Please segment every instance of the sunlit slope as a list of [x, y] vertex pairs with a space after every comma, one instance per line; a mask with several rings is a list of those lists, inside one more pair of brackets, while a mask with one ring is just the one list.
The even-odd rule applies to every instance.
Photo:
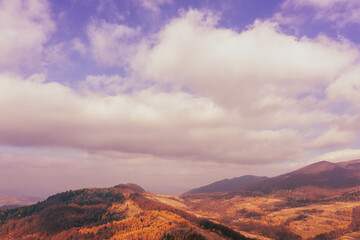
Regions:
[[197, 217], [192, 214], [163, 203], [147, 198], [144, 189], [131, 183], [126, 185], [119, 185], [112, 188], [96, 189], [85, 189], [60, 193], [50, 197], [46, 201], [30, 206], [8, 210], [0, 211], [0, 239], [215, 239], [247, 239], [237, 232], [219, 224]]

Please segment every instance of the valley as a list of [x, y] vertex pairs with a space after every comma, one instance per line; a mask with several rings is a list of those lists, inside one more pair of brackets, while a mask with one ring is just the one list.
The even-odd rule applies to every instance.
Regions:
[[193, 195], [186, 195], [174, 198], [168, 195], [162, 195], [150, 196], [162, 202], [175, 206], [192, 213], [199, 217], [203, 217], [218, 222], [238, 231], [249, 237], [254, 236], [258, 239], [262, 237], [267, 237], [271, 239], [320, 239], [325, 236], [325, 239], [332, 239], [346, 233], [358, 229], [358, 224], [353, 215], [356, 214], [360, 206], [360, 202], [358, 199], [348, 200], [346, 199], [340, 200], [342, 195], [331, 198], [314, 200], [297, 198], [293, 200], [284, 194], [249, 196], [240, 192], [238, 193], [224, 193]]

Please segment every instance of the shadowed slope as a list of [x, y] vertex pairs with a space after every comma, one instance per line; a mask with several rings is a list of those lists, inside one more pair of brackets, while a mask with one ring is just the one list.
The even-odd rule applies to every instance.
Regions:
[[277, 190], [291, 190], [308, 186], [322, 188], [326, 188], [341, 189], [354, 187], [360, 185], [360, 165], [358, 162], [354, 161], [338, 163], [332, 163], [325, 161], [315, 163], [292, 172], [275, 177], [253, 184], [247, 188], [247, 190], [256, 191], [260, 191], [266, 193], [270, 193]]

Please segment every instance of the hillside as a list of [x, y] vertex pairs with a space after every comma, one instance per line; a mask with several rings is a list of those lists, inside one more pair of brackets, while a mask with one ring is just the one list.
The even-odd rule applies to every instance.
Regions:
[[250, 192], [202, 193], [204, 194], [190, 194], [177, 196], [165, 195], [160, 195], [154, 196], [157, 200], [188, 211], [198, 216], [218, 222], [240, 232], [249, 237], [251, 233], [255, 239], [290, 239], [305, 239], [312, 240], [319, 239], [328, 240], [333, 239], [349, 233], [360, 231], [360, 191], [347, 192], [331, 198], [304, 199], [303, 195], [293, 191], [290, 195], [276, 194], [269, 194]]
[[226, 179], [215, 182], [208, 185], [193, 189], [189, 190], [184, 194], [206, 193], [222, 192], [231, 191], [238, 191], [243, 190], [250, 185], [257, 182], [267, 179], [267, 177], [262, 177], [250, 175], [246, 175], [246, 176], [237, 177], [230, 179]]
[[121, 184], [114, 187], [101, 189], [97, 188], [76, 190], [57, 194], [40, 203], [29, 206], [0, 211], [0, 239], [126, 239], [241, 239], [247, 239], [241, 234], [226, 227], [203, 218], [199, 218], [192, 214], [147, 197], [147, 193], [140, 187], [134, 184]]
[[339, 163], [333, 163], [325, 161], [318, 162], [304, 167], [294, 171], [271, 178], [248, 175], [240, 177], [218, 181], [205, 186], [189, 190], [189, 191], [184, 194], [208, 193], [235, 191], [241, 191], [243, 190], [252, 192], [273, 193], [277, 191], [298, 190], [310, 192], [319, 191], [319, 195], [331, 195], [339, 193], [344, 189], [352, 188], [360, 185], [360, 160], [353, 160]]
[[337, 163], [332, 163], [325, 161], [315, 163], [289, 173], [285, 174], [252, 184], [245, 190], [254, 191], [258, 191], [266, 193], [271, 193], [278, 190], [293, 190], [307, 187], [337, 190], [345, 189], [355, 187], [360, 185], [360, 160], [353, 160], [353, 161]]

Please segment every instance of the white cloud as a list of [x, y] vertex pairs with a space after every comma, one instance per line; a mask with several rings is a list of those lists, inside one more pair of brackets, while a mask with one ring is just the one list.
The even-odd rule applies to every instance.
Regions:
[[342, 146], [343, 147], [352, 143], [356, 140], [356, 135], [353, 131], [340, 130], [334, 127], [332, 127], [324, 132], [323, 134], [319, 136], [311, 142], [309, 146], [315, 149], [319, 149], [326, 148], [330, 149], [338, 146]]
[[248, 106], [260, 99], [266, 98], [269, 94], [277, 96], [279, 101], [287, 101], [287, 98], [296, 98], [299, 94], [309, 93], [330, 83], [355, 60], [358, 55], [357, 49], [345, 42], [335, 42], [324, 36], [315, 39], [299, 38], [282, 33], [275, 23], [267, 22], [257, 22], [247, 30], [240, 33], [227, 29], [217, 28], [214, 24], [213, 16], [205, 15], [201, 12], [191, 10], [184, 17], [174, 20], [159, 33], [155, 46], [141, 52], [133, 63], [134, 68], [148, 78], [161, 82], [188, 87], [197, 93], [215, 99], [218, 103], [249, 110]]
[[[165, 157], [171, 159], [177, 159], [181, 158], [198, 161], [217, 161], [252, 164], [256, 162], [284, 161], [283, 155], [287, 155], [286, 160], [299, 158], [302, 154], [301, 149], [303, 138], [298, 132], [291, 130], [276, 130], [260, 131], [244, 128], [241, 124], [242, 120], [238, 113], [221, 108], [209, 98], [198, 97], [182, 92], [158, 93], [148, 90], [139, 91], [131, 95], [118, 94], [114, 96], [90, 95], [79, 95], [72, 90], [58, 83], [37, 81], [32, 76], [32, 81], [25, 81], [13, 76], [2, 75], [0, 79], [0, 107], [2, 111], [0, 118], [0, 143], [5, 145], [43, 147], [62, 147], [80, 149], [91, 151], [116, 151]], [[285, 143], [288, 148], [282, 148]], [[263, 152], [269, 153], [264, 157]]]
[[70, 45], [71, 43], [71, 48], [75, 51], [83, 55], [85, 55], [87, 52], [87, 48], [85, 44], [81, 41], [82, 40], [78, 38], [74, 38], [71, 42]]
[[354, 110], [358, 111], [360, 108], [360, 65], [351, 69], [343, 74], [328, 86], [327, 90], [327, 94], [331, 102], [335, 105], [338, 103], [345, 105], [349, 110]]
[[106, 22], [103, 20], [94, 20], [88, 25], [87, 29], [87, 33], [89, 38], [90, 44], [90, 50], [94, 58], [98, 63], [109, 66], [121, 66], [127, 63], [128, 58], [133, 55], [136, 51], [136, 44], [133, 42], [139, 34], [140, 30], [139, 28], [136, 29], [123, 25], [114, 24]]
[[[348, 147], [356, 141], [358, 134], [349, 132], [341, 121], [345, 114], [338, 114], [332, 103], [340, 101], [353, 86], [357, 72], [354, 67], [359, 55], [357, 48], [346, 41], [334, 41], [322, 35], [314, 39], [294, 37], [283, 33], [275, 23], [257, 21], [241, 33], [216, 26], [219, 16], [206, 12], [190, 10], [167, 24], [159, 33], [141, 40], [140, 30], [99, 20], [92, 21], [87, 29], [91, 47], [90, 51], [98, 63], [108, 66], [123, 66], [129, 63], [126, 77], [115, 75], [90, 75], [81, 83], [79, 93], [59, 83], [45, 81], [44, 75], [33, 75], [26, 81], [18, 76], [0, 75], [0, 144], [17, 146], [74, 148], [90, 152], [112, 151], [120, 153], [141, 154], [174, 160], [212, 161], [251, 164], [293, 161], [310, 157], [314, 148], [325, 148]], [[71, 45], [83, 52], [81, 41], [73, 40]], [[146, 81], [166, 87], [144, 88]], [[351, 79], [347, 85], [345, 79]], [[190, 90], [185, 92], [182, 87]]]
[[356, 159], [360, 159], [360, 149], [345, 148], [347, 149], [338, 150], [326, 153], [316, 157], [310, 160], [310, 162], [326, 161], [337, 162], [352, 160]]
[[158, 12], [160, 11], [160, 7], [161, 5], [170, 4], [174, 1], [172, 0], [139, 0], [140, 3], [143, 8], [150, 10], [154, 12]]
[[[337, 113], [336, 103], [340, 103], [342, 99], [336, 94], [342, 94], [357, 103], [355, 81], [358, 74], [352, 70], [356, 66], [359, 53], [356, 46], [344, 39], [334, 40], [321, 35], [314, 39], [294, 37], [283, 33], [275, 23], [257, 21], [245, 31], [239, 33], [228, 29], [219, 28], [216, 24], [218, 16], [194, 10], [190, 10], [164, 27], [155, 40], [146, 50], [142, 49], [134, 59], [132, 65], [138, 74], [145, 78], [179, 87], [187, 87], [199, 95], [212, 99], [226, 109], [239, 114], [239, 124], [242, 136], [271, 136], [270, 141], [276, 139], [280, 144], [291, 143], [287, 146], [295, 156], [306, 156], [306, 150], [317, 148], [333, 148], [350, 146], [357, 139], [358, 135], [347, 130], [336, 120], [343, 116]], [[259, 153], [270, 152], [274, 144], [267, 145], [265, 138], [243, 138], [256, 144], [245, 147], [248, 155], [223, 151], [225, 155], [243, 158], [254, 156], [257, 162], [256, 147], [261, 144], [263, 152], [258, 149]], [[344, 81], [349, 75], [352, 80]], [[350, 95], [345, 91], [351, 91]], [[276, 129], [273, 133], [270, 129]]]
[[49, 39], [49, 35], [54, 29], [55, 24], [51, 19], [50, 11], [47, 2], [44, 0], [24, 1], [2, 0], [0, 3], [0, 30], [1, 34], [0, 43], [0, 70], [16, 70], [21, 67], [34, 68], [39, 67], [42, 53], [44, 49], [43, 44]]
[[47, 77], [46, 74], [42, 73], [37, 73], [39, 74], [34, 74], [30, 76], [25, 80], [28, 81], [29, 81], [37, 83], [44, 83]]
[[118, 75], [88, 75], [85, 80], [80, 83], [80, 87], [81, 91], [82, 91], [89, 94], [90, 93], [101, 93], [107, 95], [114, 95], [119, 94], [124, 92], [130, 88], [134, 86], [129, 84], [129, 80]]
[[358, 24], [360, 19], [360, 2], [357, 0], [304, 0], [286, 0], [282, 5], [283, 10], [285, 10], [284, 15], [287, 11], [296, 10], [300, 10], [305, 7], [311, 7], [316, 11], [314, 16], [315, 20], [324, 20], [332, 22], [339, 27], [343, 27], [349, 23], [353, 23]]
[[286, 8], [287, 7], [293, 6], [298, 7], [307, 6], [311, 6], [321, 8], [326, 8], [331, 7], [337, 4], [343, 4], [360, 5], [359, 1], [355, 0], [349, 0], [345, 1], [341, 0], [287, 0], [281, 5]]

